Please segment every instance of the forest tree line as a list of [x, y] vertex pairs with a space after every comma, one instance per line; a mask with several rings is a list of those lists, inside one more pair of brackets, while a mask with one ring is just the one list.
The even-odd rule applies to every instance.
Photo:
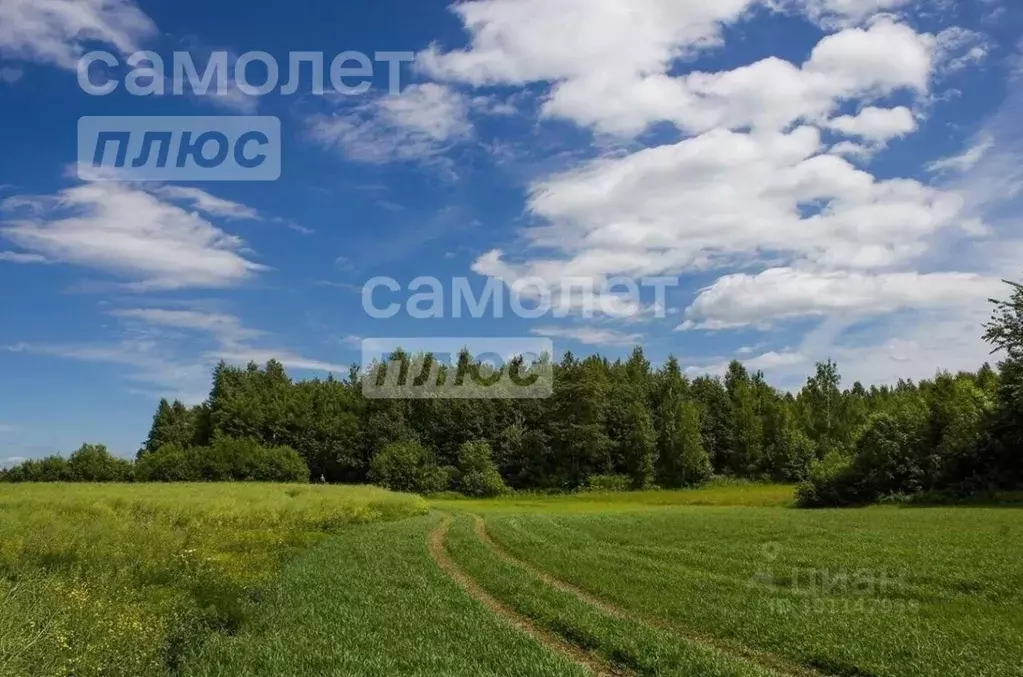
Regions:
[[[996, 370], [987, 364], [976, 372], [939, 373], [930, 381], [901, 380], [893, 386], [844, 385], [837, 364], [823, 361], [798, 392], [781, 391], [734, 360], [723, 377], [688, 378], [674, 357], [656, 369], [638, 346], [627, 359], [612, 361], [597, 355], [579, 359], [569, 351], [554, 367], [554, 395], [544, 399], [374, 399], [363, 397], [363, 379], [357, 366], [343, 379], [293, 381], [278, 361], [241, 368], [222, 363], [214, 370], [211, 394], [203, 404], [190, 408], [178, 402], [161, 401], [150, 432], [134, 464], [111, 457], [103, 479], [149, 481], [273, 480], [277, 481], [374, 482], [397, 489], [427, 493], [456, 489], [472, 495], [490, 495], [507, 490], [571, 490], [588, 487], [629, 488], [696, 486], [715, 476], [800, 483], [799, 500], [807, 506], [860, 504], [888, 495], [1015, 488], [1023, 482], [1023, 286], [1012, 284], [1012, 298], [997, 303], [984, 337], [1005, 357]], [[27, 462], [3, 474], [10, 481], [83, 478], [72, 457]], [[457, 369], [477, 372], [485, 367], [463, 355]], [[100, 468], [95, 447], [78, 450]], [[407, 367], [414, 360], [398, 353], [399, 361]]]

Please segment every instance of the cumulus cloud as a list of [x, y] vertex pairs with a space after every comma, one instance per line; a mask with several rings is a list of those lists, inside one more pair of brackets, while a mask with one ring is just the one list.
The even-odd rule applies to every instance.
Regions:
[[[663, 0], [643, 0], [643, 8], [611, 2], [514, 2], [490, 0], [460, 4], [456, 7], [472, 37], [468, 49], [445, 52], [435, 45], [416, 59], [423, 70], [436, 77], [477, 85], [549, 82], [553, 86], [542, 111], [548, 116], [564, 119], [611, 134], [636, 135], [658, 122], [670, 122], [691, 134], [723, 127], [734, 129], [749, 127], [781, 129], [799, 120], [814, 120], [831, 112], [841, 101], [857, 98], [877, 98], [902, 89], [926, 94], [933, 70], [937, 39], [884, 16], [863, 27], [851, 27], [823, 38], [802, 66], [774, 57], [728, 71], [714, 73], [692, 72], [676, 77], [670, 71], [679, 57], [717, 42], [722, 25], [740, 19], [753, 3], [740, 0], [676, 3]], [[582, 27], [565, 33], [565, 25]]]
[[550, 338], [556, 338], [572, 340], [586, 345], [605, 346], [631, 346], [641, 343], [643, 339], [642, 334], [634, 333], [626, 333], [606, 328], [581, 326], [573, 327], [555, 327], [545, 326], [532, 329], [533, 334]]
[[417, 62], [423, 71], [439, 79], [461, 81], [475, 85], [506, 84], [520, 85], [540, 81], [562, 81], [604, 74], [611, 79], [664, 71], [672, 61], [689, 52], [718, 43], [722, 24], [734, 21], [755, 3], [751, 0], [636, 0], [627, 4], [615, 0], [479, 0], [452, 5], [470, 35], [470, 46], [462, 50], [446, 51], [435, 44], [418, 56]]
[[[136, 186], [112, 182], [85, 182], [50, 196], [13, 196], [1, 203], [5, 216], [0, 229], [0, 235], [32, 255], [51, 260], [85, 266], [126, 278], [133, 289], [177, 289], [193, 287], [219, 288], [239, 285], [266, 268], [246, 258], [244, 240], [222, 230], [198, 212], [191, 211]], [[196, 206], [223, 212], [226, 204], [199, 190], [175, 195], [186, 198]]]
[[157, 28], [151, 19], [139, 9], [134, 0], [4, 0], [0, 5], [0, 54], [9, 58], [39, 62], [71, 70], [76, 68], [78, 58], [84, 53], [90, 43], [97, 43], [124, 53], [136, 52], [142, 42], [156, 34]]
[[310, 137], [325, 147], [335, 148], [354, 160], [370, 163], [382, 163], [397, 160], [422, 160], [440, 155], [454, 145], [470, 136], [472, 128], [469, 118], [469, 102], [466, 96], [447, 86], [434, 83], [425, 83], [408, 87], [399, 94], [384, 95], [369, 102], [328, 115], [316, 115], [308, 121]]
[[914, 132], [917, 128], [917, 122], [913, 114], [908, 108], [901, 106], [890, 109], [886, 109], [874, 107], [866, 107], [857, 114], [837, 117], [827, 122], [827, 127], [848, 136], [859, 138], [874, 144], [882, 143]]
[[[757, 368], [795, 371], [842, 345], [866, 374], [870, 345], [897, 358], [905, 346], [920, 346], [929, 360], [938, 356], [925, 335], [900, 322], [908, 316], [961, 318], [997, 290], [995, 274], [968, 263], [941, 267], [936, 258], [949, 243], [990, 236], [987, 222], [971, 206], [972, 192], [911, 178], [880, 177], [860, 167], [892, 141], [913, 134], [927, 118], [922, 112], [939, 100], [943, 78], [984, 61], [989, 47], [983, 35], [953, 26], [931, 34], [916, 29], [908, 14], [913, 0], [784, 0], [780, 2], [564, 2], [477, 0], [454, 6], [470, 38], [463, 49], [432, 46], [416, 60], [421, 71], [439, 80], [477, 87], [546, 85], [541, 114], [612, 136], [609, 152], [531, 183], [526, 206], [529, 223], [514, 245], [492, 249], [473, 262], [474, 272], [508, 281], [538, 278], [555, 287], [560, 280], [728, 272], [698, 293], [686, 314], [685, 328], [719, 329], [763, 326], [789, 318], [817, 318], [823, 327], [839, 317], [844, 324], [824, 339], [817, 333], [797, 348], [768, 348], [746, 355]], [[685, 60], [721, 43], [722, 29], [763, 6], [803, 14], [826, 32], [801, 64], [772, 56], [716, 73], [690, 68]], [[614, 340], [614, 328], [540, 328], [544, 332], [575, 339]], [[855, 322], [869, 322], [891, 333], [856, 345], [841, 340]], [[651, 146], [640, 134], [661, 123], [672, 123], [685, 137]], [[963, 157], [933, 163], [933, 171], [961, 170], [978, 162], [986, 149], [978, 145]]]
[[776, 267], [755, 275], [735, 274], [722, 277], [711, 286], [701, 291], [686, 313], [686, 320], [679, 328], [717, 330], [753, 326], [765, 328], [778, 321], [799, 317], [839, 315], [847, 319], [887, 314], [902, 310], [960, 306], [965, 307], [983, 306], [988, 298], [1000, 292], [1001, 282], [996, 278], [964, 273], [884, 273], [874, 275], [850, 272], [818, 272]]
[[529, 248], [557, 253], [516, 263], [493, 251], [479, 259], [474, 268], [479, 273], [505, 278], [536, 277], [548, 280], [609, 275], [649, 276], [711, 269], [764, 257], [779, 257], [826, 266], [867, 270], [907, 263], [925, 251], [928, 239], [944, 229], [959, 229], [962, 198], [906, 179], [881, 181], [834, 155], [821, 154], [820, 133], [805, 126], [788, 133], [750, 134], [717, 130], [670, 145], [648, 148], [620, 158], [601, 159], [534, 185], [529, 202], [531, 212], [548, 223], [523, 233]]

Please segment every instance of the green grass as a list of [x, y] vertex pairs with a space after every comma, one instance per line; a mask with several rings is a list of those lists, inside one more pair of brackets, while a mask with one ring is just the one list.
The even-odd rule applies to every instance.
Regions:
[[427, 511], [422, 499], [376, 489], [283, 485], [0, 485], [0, 674], [4, 677], [158, 675], [174, 668], [188, 651], [212, 634], [237, 632], [282, 565], [298, 553], [347, 525], [403, 518]]
[[584, 648], [596, 652], [609, 662], [643, 675], [662, 675], [666, 677], [697, 675], [716, 677], [763, 676], [773, 674], [756, 666], [730, 658], [716, 651], [630, 619], [618, 617], [580, 600], [573, 594], [547, 585], [523, 569], [500, 559], [476, 537], [469, 517], [463, 516], [454, 521], [448, 536], [448, 549], [455, 561], [491, 594], [548, 629]]
[[430, 501], [431, 506], [441, 510], [453, 511], [498, 512], [520, 513], [529, 512], [552, 513], [604, 513], [610, 511], [632, 511], [673, 506], [718, 506], [785, 507], [794, 505], [794, 485], [784, 485], [717, 481], [697, 489], [624, 492], [596, 492], [584, 491], [568, 494], [555, 494], [549, 495], [522, 493], [482, 500], [478, 499], [441, 498]]
[[236, 637], [215, 637], [187, 662], [182, 672], [186, 677], [249, 677], [257, 674], [278, 677], [382, 677], [391, 675], [461, 677], [497, 676], [516, 677], [583, 677], [584, 671], [502, 622], [468, 596], [435, 565], [427, 549], [427, 531], [438, 522], [436, 517], [355, 528], [324, 542], [289, 565], [255, 621]]
[[[844, 677], [1019, 677], [1023, 672], [1023, 512], [1017, 507], [882, 507], [841, 511], [791, 510], [792, 486], [717, 483], [699, 490], [553, 496], [515, 495], [486, 501], [437, 499], [430, 505], [457, 514], [446, 541], [452, 558], [488, 592], [535, 623], [639, 676], [764, 675], [766, 664], [793, 674], [801, 667]], [[0, 485], [0, 677], [174, 676], [179, 677], [434, 675], [442, 676], [582, 677], [582, 668], [509, 625], [466, 594], [430, 557], [427, 534], [439, 523], [422, 499], [371, 488], [236, 484], [232, 485]], [[490, 536], [508, 553], [607, 602], [595, 605], [500, 557], [475, 534], [469, 512], [484, 515]]]
[[880, 677], [1017, 676], [1023, 673], [1023, 512], [1002, 508], [871, 509], [847, 511], [804, 511], [769, 508], [678, 507], [667, 509], [587, 515], [491, 512], [486, 517], [490, 535], [514, 555], [619, 606], [663, 619], [676, 625], [781, 656], [831, 674]]

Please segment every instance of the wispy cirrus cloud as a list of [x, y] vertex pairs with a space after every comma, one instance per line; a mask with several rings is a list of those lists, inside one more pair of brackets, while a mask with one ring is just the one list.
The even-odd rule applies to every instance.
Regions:
[[397, 161], [428, 161], [442, 155], [453, 146], [467, 139], [471, 134], [472, 126], [469, 120], [469, 102], [466, 96], [447, 86], [434, 83], [407, 86], [400, 94], [382, 95], [368, 102], [343, 108], [331, 114], [316, 115], [307, 120], [309, 137], [320, 145], [337, 150], [350, 159], [375, 164]]
[[2, 348], [9, 352], [115, 365], [126, 368], [125, 377], [133, 390], [154, 396], [174, 398], [195, 404], [205, 399], [213, 366], [220, 360], [239, 365], [254, 361], [261, 364], [274, 358], [290, 369], [312, 372], [348, 373], [348, 366], [310, 357], [274, 343], [272, 336], [267, 332], [246, 326], [239, 317], [232, 314], [192, 308], [157, 307], [115, 308], [107, 313], [118, 320], [119, 328], [106, 343], [19, 343]]
[[0, 55], [10, 58], [49, 64], [75, 71], [78, 58], [85, 52], [87, 43], [99, 43], [125, 54], [137, 50], [144, 41], [156, 35], [157, 28], [152, 19], [143, 12], [133, 0], [4, 0], [0, 5]]

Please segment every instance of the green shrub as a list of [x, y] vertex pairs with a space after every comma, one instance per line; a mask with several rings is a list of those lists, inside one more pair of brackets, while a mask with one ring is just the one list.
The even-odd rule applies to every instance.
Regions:
[[134, 476], [133, 465], [130, 461], [116, 457], [110, 454], [105, 446], [99, 445], [84, 444], [71, 455], [67, 463], [68, 477], [69, 481], [84, 482], [131, 482]]
[[10, 469], [5, 475], [5, 481], [14, 483], [29, 482], [62, 482], [69, 481], [70, 476], [66, 460], [60, 456], [56, 455], [38, 459], [30, 459]]
[[375, 483], [392, 490], [424, 494], [440, 492], [450, 488], [452, 469], [439, 466], [433, 454], [418, 442], [409, 440], [386, 445], [374, 458], [371, 465], [371, 477]]
[[459, 491], [467, 496], [478, 497], [491, 497], [503, 494], [509, 491], [495, 463], [490, 445], [484, 441], [472, 441], [462, 444], [458, 452], [460, 477], [458, 483]]
[[423, 470], [422, 478], [420, 486], [420, 493], [427, 494], [438, 494], [449, 490], [453, 487], [455, 479], [458, 475], [457, 468], [450, 466], [438, 466], [434, 464], [426, 466]]
[[266, 448], [254, 440], [221, 437], [216, 439], [210, 447], [193, 447], [185, 449], [172, 444], [162, 446], [158, 450], [142, 455], [136, 463], [136, 476], [139, 481], [150, 482], [246, 481], [291, 483], [289, 482], [308, 482], [310, 473], [305, 462], [296, 451], [288, 447]]
[[459, 485], [460, 492], [468, 497], [484, 498], [502, 495], [509, 491], [499, 473], [495, 470], [486, 472], [472, 471], [462, 475]]
[[135, 472], [136, 480], [140, 482], [197, 482], [203, 479], [197, 466], [190, 457], [190, 451], [173, 444], [167, 444], [152, 452], [144, 454], [136, 461]]
[[836, 454], [831, 454], [814, 467], [808, 480], [797, 490], [800, 504], [809, 507], [837, 506], [863, 504], [874, 502], [885, 496], [912, 495], [933, 488], [940, 472], [941, 460], [936, 454], [928, 452], [923, 438], [927, 428], [927, 409], [907, 406], [892, 413], [881, 414], [874, 417], [856, 443], [852, 461], [843, 460]]
[[66, 460], [59, 455], [38, 459], [28, 460], [6, 472], [3, 477], [6, 482], [131, 482], [134, 478], [134, 468], [130, 461], [113, 456], [104, 445], [84, 444]]
[[812, 465], [808, 479], [798, 486], [796, 495], [798, 504], [802, 507], [828, 507], [848, 505], [855, 502], [850, 487], [850, 464], [848, 459], [836, 452], [832, 452]]

